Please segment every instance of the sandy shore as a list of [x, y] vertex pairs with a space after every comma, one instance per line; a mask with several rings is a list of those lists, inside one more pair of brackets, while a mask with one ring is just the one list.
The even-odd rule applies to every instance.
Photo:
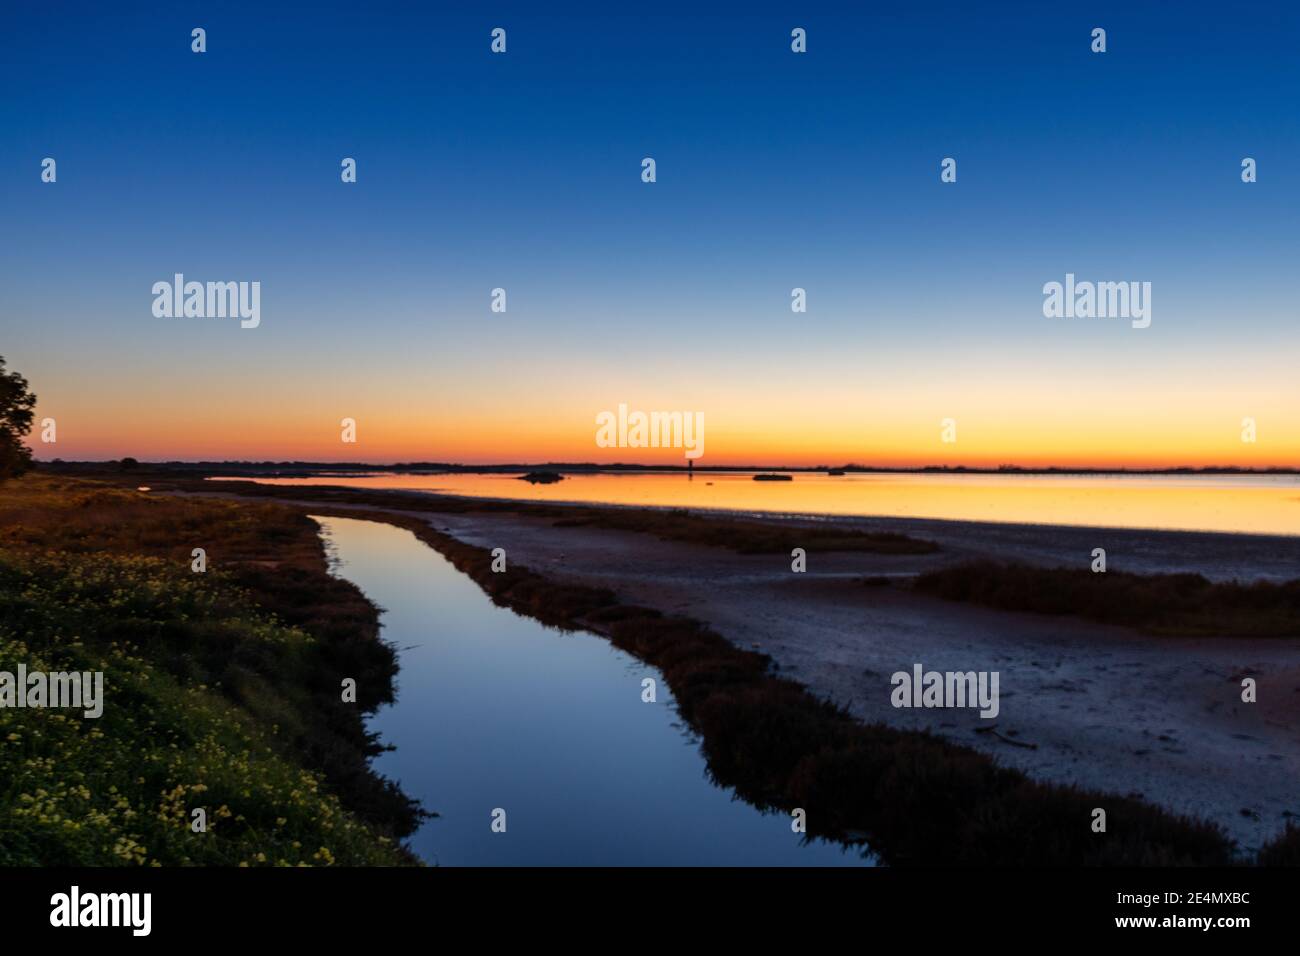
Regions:
[[[856, 581], [864, 575], [907, 573], [954, 556], [950, 540], [943, 559], [846, 554], [810, 555], [808, 573], [794, 575], [785, 556], [743, 556], [716, 549], [661, 542], [644, 535], [599, 530], [554, 528], [550, 522], [510, 516], [436, 516], [431, 523], [474, 545], [505, 548], [510, 559], [557, 578], [609, 586], [623, 599], [704, 620], [730, 639], [770, 654], [784, 672], [866, 720], [935, 731], [1043, 779], [1138, 795], [1181, 813], [1196, 814], [1221, 823], [1248, 853], [1283, 829], [1289, 814], [1300, 814], [1300, 640], [1157, 640], [1122, 629], [1025, 614], [1010, 614], [938, 600], [896, 588], [866, 587]], [[896, 709], [890, 705], [890, 675], [919, 661], [929, 670], [999, 670], [1002, 712], [995, 721], [980, 720], [973, 711]], [[1157, 540], [1124, 565], [1135, 571], [1170, 561]], [[1251, 706], [1240, 702], [1240, 677], [1255, 676], [1260, 700]], [[1006, 541], [976, 525], [973, 537], [1006, 556]], [[1210, 555], [1219, 566], [1247, 564], [1249, 555], [1224, 556], [1221, 548]], [[1022, 531], [1020, 549], [1051, 551]], [[1035, 748], [1014, 746], [983, 730], [993, 724], [1001, 735]], [[1096, 539], [1093, 529], [1081, 529], [1082, 544]]]
[[[1300, 539], [884, 520], [864, 524], [930, 538], [945, 547], [941, 554], [905, 557], [851, 553], [809, 554], [807, 573], [795, 575], [784, 555], [742, 556], [720, 549], [658, 541], [649, 535], [587, 528], [557, 528], [551, 521], [512, 514], [405, 512], [476, 546], [505, 548], [509, 559], [553, 578], [612, 588], [622, 600], [697, 618], [739, 644], [769, 653], [783, 672], [865, 720], [934, 732], [989, 754], [1042, 780], [1137, 795], [1181, 813], [1198, 815], [1221, 824], [1247, 853], [1279, 833], [1300, 804], [1300, 639], [1167, 639], [1074, 620], [1003, 612], [936, 599], [901, 588], [864, 586], [863, 576], [905, 576], [946, 563], [987, 554], [1051, 564], [1087, 564], [1092, 547], [1106, 547], [1113, 568], [1143, 572], [1192, 569], [1216, 578], [1300, 577]], [[999, 671], [1002, 709], [995, 721], [981, 720], [973, 710], [893, 708], [889, 675], [917, 664], [940, 671]], [[1257, 678], [1259, 702], [1242, 704], [1240, 681], [1245, 675]]]

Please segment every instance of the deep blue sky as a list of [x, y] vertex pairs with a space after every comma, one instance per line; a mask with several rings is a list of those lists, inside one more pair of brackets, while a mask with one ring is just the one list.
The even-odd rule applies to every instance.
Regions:
[[[68, 415], [138, 416], [143, 402], [158, 405], [156, 428], [180, 428], [178, 395], [213, 403], [261, 392], [275, 415], [289, 398], [357, 404], [378, 387], [389, 405], [428, 400], [432, 421], [479, 382], [542, 388], [557, 371], [566, 384], [554, 414], [579, 416], [624, 401], [710, 409], [748, 435], [763, 426], [720, 398], [762, 383], [788, 389], [806, 419], [856, 401], [879, 408], [877, 394], [824, 396], [801, 385], [818, 378], [884, 380], [908, 371], [940, 388], [959, 374], [966, 390], [1023, 376], [1031, 406], [1090, 365], [1117, 375], [1113, 389], [1140, 391], [1162, 376], [1184, 388], [1206, 367], [1237, 375], [1259, 404], [1297, 408], [1278, 372], [1295, 343], [1300, 165], [1300, 6], [1170, 3], [866, 4], [744, 4], [710, 15], [705, 4], [647, 4], [648, 12], [610, 16], [603, 5], [522, 5], [180, 3], [7, 5], [0, 17], [0, 351]], [[1138, 335], [1118, 324], [1045, 325], [1040, 287], [1070, 270], [1085, 278], [1150, 280], [1156, 288], [1154, 327]], [[220, 322], [162, 325], [149, 314], [149, 285], [178, 271], [198, 279], [260, 279], [264, 327], [238, 335]], [[120, 454], [118, 434], [98, 419], [79, 434], [87, 449]], [[505, 398], [466, 410], [507, 428], [512, 415]], [[488, 289], [508, 288], [509, 315], [487, 314]], [[789, 289], [809, 289], [810, 314], [791, 316]], [[508, 29], [509, 53], [488, 53], [491, 27]], [[958, 158], [958, 184], [938, 183], [940, 159]], [[360, 183], [339, 183], [341, 157], [357, 158]], [[1241, 157], [1259, 160], [1259, 183], [1240, 183]], [[790, 53], [791, 27], [808, 29], [809, 53]], [[60, 163], [55, 187], [38, 181], [43, 156]], [[1108, 53], [1089, 52], [1091, 27], [1108, 29]], [[656, 157], [659, 182], [639, 182], [641, 157]], [[207, 28], [208, 53], [190, 53], [191, 27]]]

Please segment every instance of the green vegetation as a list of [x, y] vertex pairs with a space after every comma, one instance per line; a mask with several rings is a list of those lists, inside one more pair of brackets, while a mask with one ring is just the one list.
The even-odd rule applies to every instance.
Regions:
[[1197, 574], [1140, 575], [1118, 572], [1096, 573], [1085, 570], [1034, 567], [1022, 564], [979, 561], [922, 574], [915, 582], [915, 588], [951, 600], [966, 601], [1006, 610], [1077, 616], [1104, 623], [1133, 627], [1152, 634], [1168, 636], [1239, 636], [1243, 637], [1300, 636], [1300, 579], [1282, 583], [1214, 583]]
[[[381, 748], [362, 725], [362, 713], [391, 698], [394, 652], [378, 640], [376, 610], [352, 585], [329, 576], [314, 522], [286, 508], [147, 495], [90, 482], [47, 478], [37, 474], [0, 486], [0, 670], [103, 671], [106, 701], [102, 718], [84, 720], [78, 710], [0, 708], [0, 865], [253, 865], [392, 864], [413, 862], [399, 842], [417, 826], [422, 814], [394, 785], [369, 771], [368, 759]], [[339, 697], [342, 677], [357, 679], [359, 704], [344, 704]], [[190, 832], [192, 808], [206, 809], [208, 832]], [[193, 547], [207, 550], [208, 571], [191, 572]]]

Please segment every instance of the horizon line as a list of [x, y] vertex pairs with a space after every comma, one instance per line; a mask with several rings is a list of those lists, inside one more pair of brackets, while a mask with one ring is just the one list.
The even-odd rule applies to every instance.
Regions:
[[856, 463], [805, 465], [757, 464], [710, 465], [621, 462], [608, 463], [555, 461], [493, 463], [426, 461], [365, 462], [253, 459], [137, 459], [127, 456], [120, 459], [34, 459], [37, 465], [63, 467], [92, 467], [120, 466], [124, 460], [134, 460], [139, 467], [164, 467], [212, 470], [216, 467], [255, 469], [280, 469], [348, 471], [452, 471], [479, 473], [543, 470], [598, 473], [618, 471], [703, 472], [745, 472], [758, 471], [816, 473], [830, 471], [874, 473], [1079, 474], [1300, 474], [1300, 465], [1237, 466], [1226, 465], [1143, 467], [1071, 466], [1058, 465], [1024, 466], [1008, 463], [996, 466], [934, 464], [910, 466], [887, 466]]

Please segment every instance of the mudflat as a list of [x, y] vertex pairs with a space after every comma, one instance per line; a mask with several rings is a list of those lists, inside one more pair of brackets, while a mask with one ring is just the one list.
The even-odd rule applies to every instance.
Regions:
[[[744, 555], [619, 531], [557, 527], [549, 520], [498, 514], [433, 515], [411, 512], [472, 545], [505, 548], [510, 559], [558, 580], [611, 588], [624, 601], [703, 620], [734, 642], [770, 654], [782, 672], [867, 721], [933, 732], [982, 751], [1039, 779], [1135, 795], [1179, 813], [1200, 816], [1220, 824], [1251, 854], [1300, 812], [1300, 639], [1168, 638], [1068, 618], [998, 611], [934, 598], [901, 587], [864, 584], [864, 578], [905, 578], [920, 571], [978, 555], [1084, 567], [1092, 546], [1106, 546], [1115, 566], [1136, 572], [1196, 571], [1217, 580], [1297, 577], [1300, 541], [1225, 535], [983, 525], [972, 522], [868, 522], [869, 530], [894, 530], [938, 541], [945, 549], [933, 555], [809, 554], [806, 573], [792, 573], [787, 555]], [[1001, 692], [1000, 714], [991, 722], [972, 710], [897, 709], [890, 703], [890, 676], [918, 664], [940, 671], [999, 671]], [[1258, 703], [1242, 703], [1242, 677], [1258, 681]]]

